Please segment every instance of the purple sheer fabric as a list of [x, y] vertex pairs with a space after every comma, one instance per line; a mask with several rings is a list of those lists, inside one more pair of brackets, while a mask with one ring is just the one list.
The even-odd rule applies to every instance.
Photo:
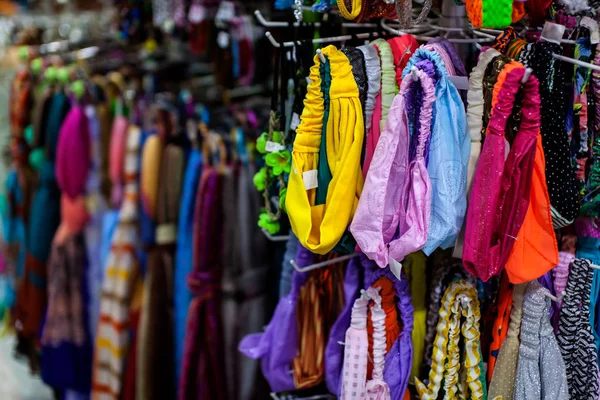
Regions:
[[[389, 386], [392, 400], [399, 400], [404, 397], [412, 364], [412, 343], [411, 334], [413, 326], [413, 318], [414, 312], [409, 291], [408, 281], [404, 275], [400, 281], [392, 273], [389, 268], [382, 269], [378, 267], [376, 263], [361, 254], [360, 263], [364, 269], [364, 289], [371, 287], [379, 278], [384, 276], [393, 282], [398, 300], [397, 305], [402, 322], [402, 331], [388, 352], [385, 357], [384, 380]], [[341, 386], [342, 363], [344, 355], [344, 348], [337, 341], [344, 341], [345, 333], [349, 326], [352, 306], [357, 296], [361, 272], [356, 270], [358, 265], [357, 258], [348, 265], [346, 277], [346, 306], [331, 329], [326, 351], [326, 381], [329, 391], [336, 395], [340, 393]], [[350, 293], [354, 293], [356, 295], [348, 301]]]
[[[274, 392], [295, 390], [294, 380], [291, 368], [298, 349], [298, 334], [296, 314], [296, 305], [300, 292], [300, 288], [308, 281], [309, 273], [301, 273], [294, 271], [292, 282], [292, 288], [289, 294], [281, 299], [276, 308], [272, 319], [264, 332], [247, 335], [241, 342], [238, 348], [242, 353], [248, 357], [255, 359], [261, 358], [261, 366], [263, 374]], [[297, 266], [303, 267], [312, 264], [316, 256], [299, 244], [296, 259]]]

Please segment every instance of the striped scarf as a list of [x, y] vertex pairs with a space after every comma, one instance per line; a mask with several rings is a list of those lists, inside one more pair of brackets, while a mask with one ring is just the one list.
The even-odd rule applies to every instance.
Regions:
[[130, 126], [127, 133], [126, 156], [123, 161], [125, 168], [125, 181], [124, 196], [119, 215], [119, 220], [112, 237], [112, 243], [107, 262], [103, 284], [100, 305], [100, 318], [96, 338], [92, 388], [92, 396], [93, 400], [118, 399], [120, 395], [125, 360], [127, 353], [129, 341], [128, 327], [130, 306], [136, 281], [139, 276], [139, 260], [136, 252], [139, 244], [139, 234], [137, 226], [138, 218], [138, 197], [139, 193], [138, 176], [138, 156], [141, 134], [140, 128], [134, 126]]
[[559, 321], [557, 339], [565, 364], [570, 398], [598, 399], [598, 359], [594, 339], [589, 321], [590, 311], [589, 307], [591, 286], [594, 273], [588, 260], [576, 259], [572, 262], [572, 269], [569, 277]]
[[[480, 314], [477, 293], [474, 287], [464, 280], [460, 280], [452, 283], [445, 292], [440, 312], [433, 352], [433, 362], [429, 376], [429, 385], [425, 386], [418, 378], [414, 379], [420, 400], [430, 400], [437, 399], [443, 381], [444, 399], [466, 398], [470, 394], [471, 398], [477, 399], [486, 397], [486, 391], [479, 338], [479, 326]], [[459, 346], [462, 333], [464, 342]]]

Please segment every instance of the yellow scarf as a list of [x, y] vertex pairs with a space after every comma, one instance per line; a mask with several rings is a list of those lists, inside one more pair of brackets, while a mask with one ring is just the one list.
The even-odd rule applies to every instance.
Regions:
[[357, 87], [348, 58], [336, 48], [330, 45], [322, 50], [323, 55], [329, 59], [331, 69], [330, 108], [326, 129], [326, 148], [329, 167], [333, 177], [329, 185], [325, 204], [314, 206], [316, 189], [306, 189], [305, 182], [310, 182], [312, 173], [316, 181], [324, 112], [323, 95], [321, 91], [320, 62], [318, 55], [314, 59], [315, 64], [311, 68], [309, 85], [300, 124], [297, 129], [292, 156], [292, 168], [287, 189], [286, 206], [293, 231], [305, 248], [317, 254], [326, 254], [335, 246], [346, 230], [354, 215], [363, 186], [363, 180], [360, 161], [364, 136], [364, 128], [363, 115]]

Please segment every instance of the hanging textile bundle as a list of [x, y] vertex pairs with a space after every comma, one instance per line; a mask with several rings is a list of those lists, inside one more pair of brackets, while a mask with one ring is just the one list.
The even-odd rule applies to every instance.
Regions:
[[548, 302], [550, 301], [546, 295], [547, 291], [537, 281], [533, 281], [529, 285], [524, 297], [523, 312], [517, 370], [516, 374], [513, 398], [515, 400], [522, 400], [534, 398], [547, 398], [562, 400], [569, 398], [567, 381], [564, 362], [562, 357], [548, 317], [549, 306]]
[[[480, 310], [476, 289], [464, 280], [460, 280], [452, 283], [445, 292], [439, 314], [439, 319], [432, 358], [433, 362], [429, 375], [429, 385], [425, 386], [417, 377], [415, 381], [419, 396], [421, 400], [437, 399], [443, 380], [445, 396], [450, 399], [459, 397], [486, 398], [486, 383], [479, 340], [480, 336], [479, 330]], [[459, 344], [462, 336], [463, 343], [462, 352]]]
[[598, 379], [598, 356], [590, 323], [590, 293], [594, 272], [588, 260], [575, 259], [572, 264], [572, 268], [570, 273], [559, 321], [557, 339], [566, 369], [566, 374], [570, 398], [577, 398], [598, 399], [599, 384]]
[[[486, 138], [474, 177], [466, 223], [463, 257], [465, 269], [486, 281], [492, 276], [498, 274], [505, 266], [522, 225], [529, 206], [531, 184], [535, 155], [535, 147], [539, 134], [540, 125], [538, 83], [536, 77], [530, 77], [524, 85], [524, 91], [528, 94], [524, 98], [522, 107], [523, 113], [521, 126], [508, 155], [505, 161], [505, 133], [507, 119], [511, 112], [516, 94], [520, 87], [525, 70], [520, 63], [512, 62], [503, 69], [494, 88], [494, 108], [486, 134]], [[502, 214], [510, 212], [510, 218]]]
[[[351, 227], [351, 231], [362, 251], [382, 268], [386, 267], [391, 260], [400, 261], [407, 255], [422, 248], [426, 241], [429, 222], [431, 195], [431, 185], [425, 165], [426, 143], [431, 132], [432, 108], [435, 97], [432, 79], [424, 72], [419, 69], [416, 73], [423, 90], [423, 102], [419, 116], [419, 131], [414, 159], [409, 159], [409, 134], [408, 117], [406, 109], [407, 94], [417, 83], [410, 79], [403, 80], [400, 94], [396, 96], [383, 134], [379, 140], [367, 177], [364, 191]], [[395, 267], [392, 271], [399, 278], [399, 268]], [[395, 238], [396, 230], [400, 234]]]
[[[429, 44], [420, 48], [413, 54], [403, 72], [404, 80], [413, 67], [423, 69], [435, 82], [435, 99], [431, 131], [431, 137], [427, 142], [427, 170], [431, 183], [431, 212], [427, 235], [427, 241], [423, 248], [424, 255], [429, 255], [438, 247], [446, 249], [454, 245], [459, 232], [466, 212], [466, 170], [469, 154], [469, 141], [466, 126], [466, 118], [463, 104], [457, 89], [447, 77], [456, 74], [450, 53], [445, 51], [437, 52], [427, 50], [427, 47], [437, 48], [443, 46], [445, 42]], [[412, 102], [410, 97], [407, 101], [410, 111]], [[445, 62], [440, 54], [445, 55]], [[461, 70], [461, 64], [456, 64]]]
[[327, 199], [325, 204], [315, 206], [315, 184], [319, 161], [319, 153], [323, 124], [323, 96], [321, 92], [320, 63], [319, 56], [314, 56], [315, 64], [311, 69], [309, 90], [300, 124], [297, 130], [292, 157], [292, 169], [289, 180], [286, 198], [286, 203], [292, 228], [302, 245], [318, 254], [325, 254], [337, 244], [346, 230], [354, 214], [363, 185], [360, 161], [364, 132], [363, 114], [358, 95], [358, 91], [347, 57], [333, 46], [328, 46], [322, 50], [322, 54], [327, 57], [331, 66], [332, 81], [330, 91], [331, 107], [325, 133], [327, 137], [327, 158], [332, 177], [327, 189]]

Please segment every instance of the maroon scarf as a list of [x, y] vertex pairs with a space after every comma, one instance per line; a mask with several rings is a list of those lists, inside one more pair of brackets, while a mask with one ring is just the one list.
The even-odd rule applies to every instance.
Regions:
[[201, 399], [220, 400], [226, 398], [226, 381], [224, 373], [224, 352], [222, 339], [221, 302], [222, 225], [223, 215], [222, 192], [223, 176], [213, 168], [207, 166], [203, 172], [195, 205], [193, 270], [188, 277], [188, 285], [194, 297], [189, 307], [182, 370], [179, 388], [179, 400]]

